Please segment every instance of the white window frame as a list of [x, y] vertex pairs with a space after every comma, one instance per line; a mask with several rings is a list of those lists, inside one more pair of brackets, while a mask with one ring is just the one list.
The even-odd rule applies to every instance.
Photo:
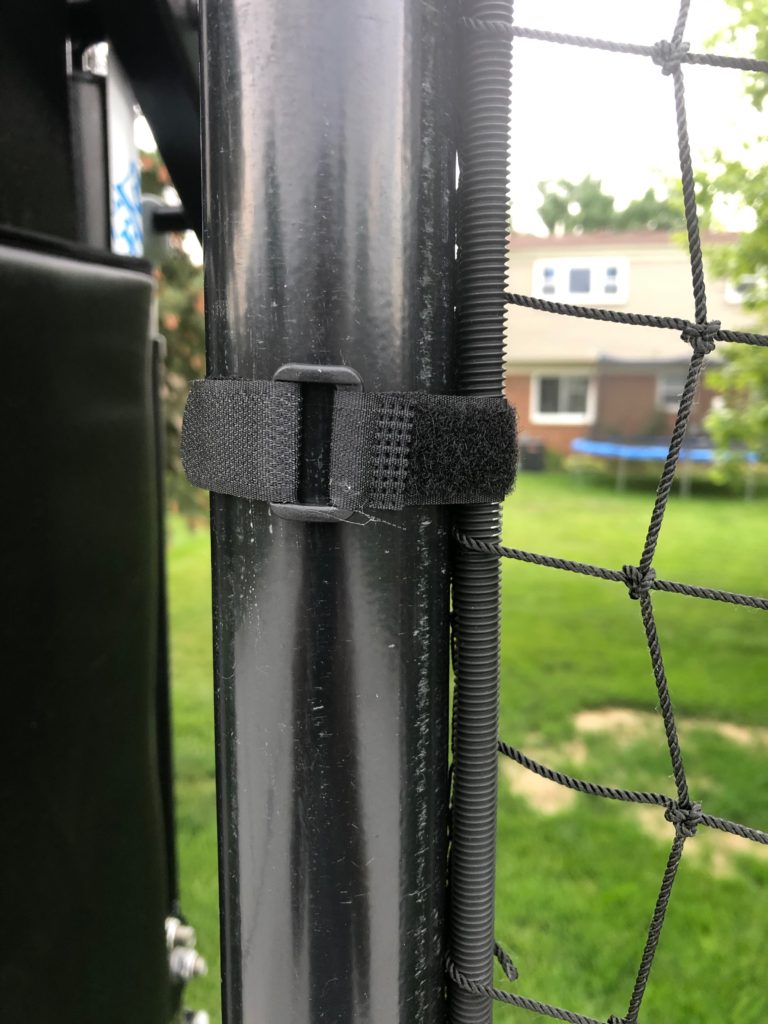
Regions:
[[[580, 426], [594, 424], [596, 418], [597, 402], [597, 379], [586, 369], [566, 369], [553, 368], [531, 374], [530, 379], [529, 404], [529, 420], [532, 424], [541, 425]], [[539, 407], [540, 391], [540, 383], [542, 379], [557, 378], [563, 379], [568, 377], [577, 378], [585, 378], [587, 382], [586, 410], [582, 413], [566, 412], [541, 412]]]
[[673, 380], [680, 381], [680, 392], [682, 393], [683, 388], [686, 378], [686, 370], [684, 369], [675, 372], [670, 370], [666, 372], [662, 371], [658, 372], [656, 376], [656, 386], [655, 405], [657, 410], [667, 413], [675, 413], [678, 411], [680, 399], [674, 402], [668, 401], [664, 399], [663, 393], [665, 389], [662, 382], [666, 381], [669, 382]]
[[[584, 255], [534, 259], [532, 266], [532, 295], [537, 298], [579, 305], [620, 306], [628, 303], [630, 295], [630, 263], [626, 257]], [[590, 272], [590, 290], [582, 292], [573, 292], [570, 287], [571, 271], [585, 270]], [[617, 290], [613, 294], [605, 290], [609, 280]], [[615, 270], [615, 277], [609, 278], [609, 269]]]

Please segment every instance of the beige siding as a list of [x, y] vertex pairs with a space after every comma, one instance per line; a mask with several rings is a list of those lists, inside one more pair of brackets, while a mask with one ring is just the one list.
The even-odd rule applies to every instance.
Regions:
[[[628, 259], [630, 267], [630, 291], [628, 303], [614, 308], [621, 310], [693, 318], [693, 305], [687, 252], [676, 237], [649, 233], [613, 236], [600, 234], [558, 239], [512, 239], [509, 260], [509, 287], [510, 291], [531, 294], [533, 261], [542, 258], [613, 256]], [[594, 362], [601, 358], [640, 360], [661, 360], [685, 358], [688, 350], [674, 331], [630, 327], [559, 316], [510, 306], [508, 313], [508, 359], [511, 366], [527, 366], [550, 362]], [[708, 275], [709, 319], [716, 319], [735, 329], [749, 326], [752, 318], [741, 307], [727, 304], [724, 299], [725, 283]], [[734, 242], [734, 236], [724, 236], [727, 242]]]

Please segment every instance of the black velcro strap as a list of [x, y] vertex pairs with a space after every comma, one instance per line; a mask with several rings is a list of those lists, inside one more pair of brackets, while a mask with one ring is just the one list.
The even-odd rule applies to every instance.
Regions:
[[516, 417], [503, 397], [475, 397], [435, 395], [420, 392], [402, 393], [368, 393], [339, 389], [335, 399], [331, 453], [330, 494], [332, 504], [340, 508], [398, 509], [410, 505], [478, 504], [499, 501], [513, 488], [517, 458]]
[[264, 501], [293, 502], [297, 500], [301, 406], [300, 384], [255, 380], [209, 378], [192, 384], [184, 415], [181, 449], [182, 459], [188, 479], [196, 486], [215, 492]]
[[[367, 393], [344, 386], [336, 388], [330, 444], [330, 505], [340, 510], [400, 509], [405, 506], [490, 503], [501, 500], [514, 484], [517, 459], [516, 415], [502, 397], [443, 396], [424, 393]], [[282, 504], [297, 503], [300, 458], [301, 384], [292, 382], [211, 378], [193, 383], [186, 407], [182, 435], [182, 458], [189, 482], [214, 492]]]

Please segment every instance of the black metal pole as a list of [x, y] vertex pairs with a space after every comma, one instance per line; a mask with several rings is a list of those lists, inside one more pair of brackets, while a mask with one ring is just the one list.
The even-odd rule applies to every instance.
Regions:
[[[455, 561], [453, 602], [456, 628], [459, 636], [456, 685], [455, 758], [451, 868], [451, 954], [457, 969], [471, 980], [492, 983], [493, 970], [497, 771], [500, 587], [499, 559], [458, 548]], [[498, 395], [502, 391], [508, 207], [507, 167], [511, 68], [510, 40], [467, 30], [463, 35], [460, 162], [459, 275], [459, 392], [477, 395]], [[457, 515], [457, 525], [463, 533], [493, 541], [500, 539], [499, 505], [463, 507]], [[450, 1002], [451, 1024], [488, 1024], [492, 1018], [491, 1001], [452, 986]], [[480, 19], [511, 21], [513, 0], [471, 0], [465, 4], [465, 14]]]
[[[228, 1024], [436, 1024], [444, 1021], [449, 522], [444, 509], [423, 508], [371, 516], [366, 525], [291, 522], [274, 517], [259, 503], [214, 496], [212, 506], [221, 903], [225, 1019]], [[204, 187], [209, 373], [266, 379], [287, 361], [350, 365], [370, 390], [450, 390], [452, 363], [455, 139], [452, 112], [456, 11], [452, 2], [429, 5], [417, 0], [208, 0], [203, 11]]]

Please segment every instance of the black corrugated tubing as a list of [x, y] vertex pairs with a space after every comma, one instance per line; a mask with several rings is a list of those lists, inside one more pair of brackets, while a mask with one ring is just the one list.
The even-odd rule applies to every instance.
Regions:
[[[499, 559], [458, 548], [456, 553], [453, 594], [454, 621], [459, 637], [456, 686], [455, 761], [451, 875], [451, 955], [458, 970], [473, 980], [491, 984], [493, 971], [497, 769], [500, 584]], [[465, 30], [462, 37], [459, 248], [459, 393], [498, 396], [503, 386], [504, 327], [507, 259], [509, 105], [511, 77], [511, 46], [508, 40]], [[457, 513], [457, 528], [471, 536], [498, 541], [500, 529], [499, 505], [463, 507]], [[491, 1000], [451, 987], [449, 1010], [451, 1024], [486, 1024], [492, 1018]], [[464, 4], [464, 14], [473, 18], [512, 22], [513, 0], [472, 0]]]

